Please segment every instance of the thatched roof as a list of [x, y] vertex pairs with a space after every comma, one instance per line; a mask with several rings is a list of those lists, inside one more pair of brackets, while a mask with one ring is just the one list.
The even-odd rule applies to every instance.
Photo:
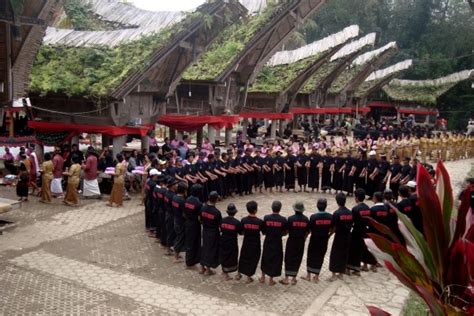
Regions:
[[[173, 76], [165, 81], [157, 80], [161, 86], [156, 89], [171, 89], [177, 80], [181, 78], [181, 71], [189, 65], [193, 59], [198, 58], [207, 47], [218, 34], [220, 29], [235, 21], [243, 14], [245, 9], [236, 1], [217, 1], [210, 3], [205, 3], [194, 12], [188, 14], [170, 27], [161, 28], [160, 31], [138, 36], [131, 43], [126, 39], [122, 42], [123, 37], [114, 37], [118, 34], [129, 34], [126, 32], [142, 32], [146, 28], [130, 29], [113, 32], [73, 32], [65, 36], [58, 36], [68, 31], [61, 31], [55, 36], [49, 33], [36, 61], [32, 76], [31, 91], [39, 94], [62, 93], [69, 95], [102, 98], [111, 96], [117, 99], [123, 97], [139, 84], [151, 70], [158, 67], [161, 71], [153, 76]], [[190, 44], [191, 36], [196, 42], [195, 47]]]
[[397, 63], [388, 67], [372, 72], [369, 76], [358, 88], [355, 94], [355, 96], [360, 98], [365, 97], [369, 94], [379, 89], [383, 86], [389, 81], [401, 72], [408, 69], [413, 65], [413, 60], [409, 59]]
[[383, 87], [384, 92], [394, 101], [418, 103], [428, 105], [436, 105], [437, 99], [459, 83], [465, 80], [474, 79], [474, 69], [466, 70], [451, 74], [447, 76], [431, 80], [405, 80], [393, 79], [390, 83]]
[[363, 54], [356, 58], [348, 68], [342, 73], [338, 77], [332, 84], [328, 92], [334, 95], [338, 94], [349, 87], [362, 83], [369, 76], [373, 69], [377, 69], [379, 66], [372, 63], [376, 62], [380, 65], [382, 62], [380, 58], [386, 59], [390, 53], [397, 49], [396, 42], [391, 42], [378, 49], [373, 50]]
[[337, 53], [332, 56], [330, 60], [321, 66], [311, 77], [299, 91], [301, 93], [308, 94], [314, 91], [318, 87], [339, 67], [347, 62], [346, 58], [349, 58], [355, 54], [362, 53], [366, 49], [374, 45], [376, 38], [376, 33], [371, 33], [361, 38], [347, 44], [340, 49]]
[[325, 38], [294, 50], [284, 51], [278, 52], [268, 61], [266, 65], [259, 73], [255, 82], [249, 90], [251, 92], [264, 92], [268, 93], [281, 92], [290, 86], [293, 81], [297, 79], [310, 67], [317, 63], [322, 59], [328, 57], [325, 53], [334, 48], [342, 45], [352, 38], [356, 37], [359, 32], [359, 28], [356, 24], [345, 29], [340, 32], [331, 35]]

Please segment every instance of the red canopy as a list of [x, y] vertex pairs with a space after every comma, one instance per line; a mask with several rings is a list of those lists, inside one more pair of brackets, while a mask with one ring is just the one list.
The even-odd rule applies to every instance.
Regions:
[[131, 127], [127, 126], [109, 126], [93, 125], [71, 124], [60, 123], [54, 122], [32, 121], [28, 121], [28, 126], [36, 131], [41, 132], [69, 132], [78, 134], [83, 133], [87, 133], [102, 134], [112, 136], [132, 135], [136, 135], [145, 136], [152, 126]]
[[207, 124], [212, 126], [217, 129], [225, 128], [226, 127], [230, 127], [238, 122], [240, 118], [239, 116], [229, 116], [225, 115], [221, 116], [192, 116], [182, 115], [170, 114], [159, 117], [158, 123], [180, 131], [192, 132], [200, 129]]
[[348, 114], [352, 113], [352, 108], [343, 108], [331, 107], [328, 107], [324, 108], [292, 108], [291, 111], [294, 114], [305, 114], [309, 115], [316, 114], [340, 114], [344, 113]]
[[293, 114], [291, 113], [280, 113], [260, 112], [242, 112], [238, 115], [242, 118], [246, 118], [253, 119], [251, 118], [260, 119], [283, 120], [289, 119], [293, 119]]
[[417, 109], [413, 109], [405, 108], [403, 109], [401, 107], [398, 111], [399, 113], [404, 114], [424, 115], [437, 115], [439, 111], [435, 110]]
[[368, 107], [372, 107], [389, 108], [393, 108], [396, 106], [389, 102], [378, 101], [374, 101], [372, 102], [368, 102]]

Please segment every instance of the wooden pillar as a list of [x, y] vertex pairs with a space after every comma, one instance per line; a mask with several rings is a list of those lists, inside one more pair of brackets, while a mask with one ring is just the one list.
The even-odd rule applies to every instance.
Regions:
[[279, 120], [279, 134], [281, 138], [283, 136], [286, 123], [286, 120]]
[[209, 125], [208, 126], [208, 138], [210, 143], [214, 145], [216, 140], [216, 130], [213, 126]]
[[124, 146], [126, 142], [127, 136], [128, 135], [123, 135], [121, 136], [117, 136], [113, 137], [113, 152], [114, 158], [118, 153], [122, 152]]
[[149, 146], [150, 148], [149, 142], [150, 144], [149, 140], [149, 136], [147, 135], [145, 135], [141, 137], [141, 147], [142, 151], [144, 149], [146, 149], [148, 153], [149, 151]]
[[8, 111], [8, 109], [6, 113], [7, 115], [6, 117], [7, 127], [9, 137], [14, 137], [14, 114], [12, 111]]
[[197, 130], [196, 137], [196, 145], [201, 145], [203, 142], [203, 128], [201, 128]]
[[169, 131], [169, 137], [170, 141], [176, 138], [176, 130], [170, 128]]
[[226, 128], [225, 131], [225, 144], [227, 147], [230, 146], [230, 145], [232, 141], [232, 135], [233, 129], [231, 128]]
[[270, 133], [270, 137], [271, 139], [275, 139], [276, 137], [276, 131], [278, 120], [272, 120], [271, 124]]
[[242, 124], [242, 140], [245, 141], [247, 140], [247, 135], [249, 122], [247, 118], [244, 118]]

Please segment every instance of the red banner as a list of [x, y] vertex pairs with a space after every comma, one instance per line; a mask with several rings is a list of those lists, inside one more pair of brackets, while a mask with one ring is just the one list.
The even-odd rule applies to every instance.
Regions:
[[402, 114], [406, 114], [423, 115], [438, 115], [438, 111], [436, 110], [417, 109], [413, 109], [405, 108], [403, 109], [399, 109], [398, 112]]
[[281, 113], [261, 112], [242, 112], [238, 115], [242, 118], [255, 119], [262, 119], [281, 120], [285, 120], [289, 119], [289, 120], [293, 119], [293, 114], [291, 113]]
[[152, 127], [153, 126], [128, 127], [130, 126], [108, 126], [94, 125], [72, 124], [59, 123], [55, 122], [32, 121], [28, 121], [28, 126], [36, 131], [44, 133], [45, 132], [69, 132], [78, 134], [83, 133], [103, 134], [110, 136], [135, 135], [145, 136]]
[[327, 107], [325, 108], [293, 108], [289, 111], [294, 114], [304, 114], [308, 115], [319, 114], [332, 114], [330, 115], [339, 114], [343, 114], [343, 113], [347, 114], [351, 114], [353, 110], [352, 108], [347, 108]]
[[198, 116], [176, 115], [170, 115], [161, 116], [158, 120], [158, 124], [164, 125], [176, 130], [181, 131], [192, 132], [200, 129], [208, 124], [212, 126], [217, 129], [220, 129], [230, 127], [235, 124], [240, 120], [240, 116], [229, 116], [225, 115], [219, 116]]
[[372, 107], [389, 108], [393, 108], [396, 106], [389, 102], [378, 101], [374, 101], [372, 102], [368, 102], [368, 107]]

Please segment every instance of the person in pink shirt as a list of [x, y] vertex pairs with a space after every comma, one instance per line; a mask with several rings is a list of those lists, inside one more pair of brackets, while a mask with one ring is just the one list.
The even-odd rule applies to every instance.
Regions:
[[201, 147], [201, 151], [205, 152], [206, 156], [206, 157], [214, 152], [214, 149], [212, 145], [209, 141], [210, 140], [206, 137], [203, 142], [203, 143]]
[[62, 184], [64, 164], [64, 158], [62, 157], [60, 148], [55, 148], [54, 155], [53, 160], [52, 158], [53, 166], [53, 179], [51, 183], [51, 190], [53, 197], [60, 198], [64, 197], [63, 196], [63, 191]]
[[99, 187], [97, 179], [98, 169], [98, 156], [93, 147], [89, 146], [87, 153], [87, 157], [85, 163], [83, 163], [82, 168], [84, 172], [83, 196], [87, 198], [94, 197], [100, 197], [101, 193]]

